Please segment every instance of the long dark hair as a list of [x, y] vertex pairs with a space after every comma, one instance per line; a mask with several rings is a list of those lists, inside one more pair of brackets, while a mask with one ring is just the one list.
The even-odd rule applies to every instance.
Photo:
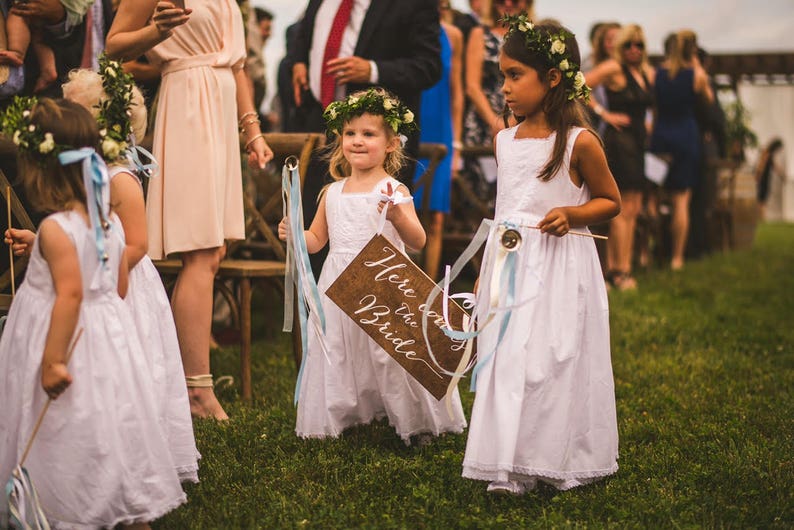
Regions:
[[[589, 125], [585, 117], [581, 103], [575, 99], [568, 99], [565, 84], [561, 81], [547, 93], [542, 103], [542, 109], [550, 126], [556, 133], [552, 155], [537, 177], [543, 180], [549, 180], [559, 171], [563, 163], [567, 144], [567, 134], [571, 127], [584, 127], [589, 129]], [[529, 49], [521, 32], [511, 32], [505, 39], [501, 50], [505, 55], [534, 69], [542, 82], [546, 82], [550, 68], [557, 68], [557, 64], [552, 64], [546, 55]], [[545, 21], [534, 26], [535, 30], [545, 35], [558, 34], [564, 29], [571, 36], [564, 39], [569, 62], [581, 65], [581, 58], [577, 42], [570, 31], [556, 23]], [[524, 117], [516, 117], [521, 122]]]

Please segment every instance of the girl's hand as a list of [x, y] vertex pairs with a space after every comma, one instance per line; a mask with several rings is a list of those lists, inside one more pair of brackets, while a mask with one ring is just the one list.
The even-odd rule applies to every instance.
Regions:
[[[402, 208], [403, 205], [399, 204], [391, 204], [390, 202], [386, 215], [386, 219], [394, 224], [403, 215]], [[394, 193], [391, 182], [387, 182], [387, 190], [380, 190], [382, 194], [392, 197]], [[381, 213], [387, 202], [388, 201], [382, 200], [378, 204], [378, 213]]]
[[273, 159], [274, 155], [271, 149], [263, 137], [259, 135], [248, 147], [248, 160], [249, 166], [253, 169], [264, 169], [268, 162]]
[[189, 16], [192, 12], [192, 9], [185, 9], [179, 8], [169, 1], [159, 1], [155, 8], [152, 20], [158, 31], [163, 38], [169, 37], [175, 28], [185, 23], [189, 20]]
[[54, 400], [58, 398], [72, 383], [72, 378], [65, 364], [61, 362], [54, 363], [42, 366], [42, 371], [41, 380], [43, 388], [48, 397]]
[[552, 208], [539, 223], [538, 226], [542, 233], [546, 233], [560, 237], [568, 233], [570, 229], [568, 215], [566, 208]]
[[289, 230], [288, 217], [283, 217], [278, 226], [278, 236], [281, 241], [286, 241], [289, 235]]
[[4, 241], [7, 245], [11, 245], [14, 255], [20, 256], [25, 255], [30, 255], [35, 241], [36, 235], [35, 233], [25, 229], [15, 229], [7, 229], [4, 234]]

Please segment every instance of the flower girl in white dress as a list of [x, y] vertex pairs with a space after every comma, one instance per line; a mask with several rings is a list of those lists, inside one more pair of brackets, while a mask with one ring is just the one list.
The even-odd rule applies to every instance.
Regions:
[[[54, 399], [29, 453], [25, 464], [52, 527], [113, 527], [117, 525], [146, 525], [186, 501], [164, 431], [159, 422], [149, 370], [130, 313], [122, 298], [127, 286], [127, 266], [123, 233], [115, 215], [109, 214], [106, 166], [94, 149], [100, 141], [96, 122], [82, 106], [69, 101], [44, 99], [37, 103], [21, 99], [10, 106], [3, 121], [4, 133], [14, 137], [20, 150], [19, 167], [26, 192], [39, 210], [54, 212], [42, 222], [32, 249], [26, 277], [13, 302], [0, 344], [0, 461], [0, 481], [5, 484], [21, 456], [37, 418], [48, 397]], [[71, 339], [79, 328], [84, 329], [67, 367], [64, 357]], [[6, 503], [0, 503], [0, 513], [7, 509]]]
[[[330, 242], [330, 248], [318, 282], [326, 324], [325, 339], [310, 331], [307, 356], [299, 391], [296, 432], [301, 437], [313, 438], [336, 437], [346, 428], [385, 417], [407, 445], [416, 434], [419, 444], [442, 432], [461, 432], [466, 424], [457, 390], [452, 397], [453, 418], [448, 414], [443, 403], [438, 401], [323, 293], [328, 288], [376, 233], [381, 210], [386, 206], [380, 195], [396, 192], [408, 196], [408, 189], [391, 176], [399, 170], [402, 160], [400, 134], [413, 127], [413, 115], [397, 100], [381, 89], [370, 89], [350, 95], [346, 100], [333, 103], [324, 111], [329, 130], [338, 134], [330, 162], [331, 174], [336, 181], [323, 194], [313, 221], [305, 236], [309, 254], [317, 252]], [[399, 249], [424, 247], [426, 237], [411, 201], [388, 206], [383, 234]], [[279, 236], [284, 240], [288, 234], [286, 217], [279, 226]], [[324, 340], [327, 350], [327, 359], [319, 341]]]
[[[563, 491], [611, 474], [617, 470], [618, 438], [610, 350], [608, 300], [596, 250], [586, 226], [613, 218], [620, 210], [620, 197], [598, 138], [585, 128], [578, 99], [589, 92], [578, 69], [579, 54], [573, 34], [554, 24], [534, 26], [524, 15], [511, 17], [500, 57], [506, 102], [520, 123], [496, 134], [496, 152], [498, 167], [496, 209], [479, 280], [477, 319], [482, 324], [491, 315], [498, 317], [483, 328], [477, 342], [476, 390], [462, 476], [491, 482], [487, 490], [519, 494], [532, 489], [540, 479]], [[492, 296], [505, 311], [491, 307]]]
[[148, 242], [143, 189], [138, 175], [145, 172], [154, 177], [152, 169], [138, 169], [132, 161], [141, 161], [133, 144], [134, 139], [142, 139], [146, 133], [147, 113], [142, 94], [134, 85], [131, 76], [123, 71], [119, 62], [102, 58], [100, 62], [101, 75], [91, 70], [83, 69], [70, 72], [68, 82], [63, 85], [64, 97], [84, 106], [97, 118], [101, 130], [115, 132], [106, 132], [102, 145], [104, 158], [109, 165], [111, 203], [123, 226], [129, 267], [129, 288], [125, 300], [132, 311], [140, 339], [150, 367], [150, 374], [154, 385], [158, 416], [167, 435], [176, 467], [182, 480], [196, 482], [199, 454], [195, 445], [190, 408], [177, 335], [170, 303], [157, 270], [147, 253]]

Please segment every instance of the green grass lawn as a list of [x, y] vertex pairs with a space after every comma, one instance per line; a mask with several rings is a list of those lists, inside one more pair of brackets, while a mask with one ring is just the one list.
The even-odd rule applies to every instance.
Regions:
[[[486, 495], [485, 484], [460, 477], [466, 435], [448, 435], [423, 448], [407, 448], [384, 422], [349, 430], [341, 439], [304, 441], [294, 436], [295, 410], [291, 399], [296, 375], [288, 334], [280, 333], [280, 310], [257, 315], [253, 371], [255, 399], [251, 405], [242, 405], [233, 386], [218, 392], [232, 418], [226, 425], [202, 420], [194, 424], [201, 454], [200, 484], [187, 486], [189, 503], [157, 522], [159, 528], [479, 528], [580, 527], [679, 528], [683, 527], [790, 528], [794, 525], [794, 355], [794, 225], [770, 224], [760, 226], [754, 250], [714, 256], [689, 264], [679, 273], [655, 270], [640, 275], [638, 292], [610, 293], [612, 346], [620, 440], [620, 470], [611, 479], [563, 493], [542, 485], [539, 489], [521, 498]], [[238, 375], [238, 362], [235, 348], [212, 353], [213, 373]], [[466, 380], [460, 385], [467, 417], [473, 399]], [[258, 307], [271, 306], [271, 293], [262, 293]]]

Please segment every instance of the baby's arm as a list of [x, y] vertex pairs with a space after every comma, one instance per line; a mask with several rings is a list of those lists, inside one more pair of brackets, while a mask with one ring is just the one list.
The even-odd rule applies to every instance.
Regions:
[[[324, 192], [320, 200], [315, 216], [309, 229], [304, 231], [304, 236], [306, 240], [307, 248], [308, 253], [312, 254], [317, 252], [323, 248], [328, 241], [328, 228], [326, 214], [326, 196]], [[288, 233], [288, 217], [283, 218], [278, 227], [279, 237], [282, 241], [286, 241]]]
[[67, 369], [65, 356], [78, 321], [82, 295], [82, 280], [78, 256], [73, 242], [56, 221], [49, 219], [43, 222], [39, 231], [41, 254], [49, 266], [54, 286], [55, 296], [42, 359], [42, 372], [41, 379], [43, 388], [50, 398], [55, 399], [71, 384], [72, 379]]
[[[417, 251], [421, 250], [424, 246], [426, 242], [426, 234], [416, 213], [413, 201], [409, 201], [396, 205], [390, 203], [386, 216], [395, 228], [405, 244], [410, 250]], [[407, 188], [401, 184], [393, 191], [391, 182], [388, 182], [386, 190], [380, 191], [390, 196], [396, 191], [400, 191], [404, 196], [411, 196]], [[380, 213], [385, 205], [385, 201], [381, 201], [378, 205], [378, 210]]]
[[0, 63], [13, 64], [18, 66], [23, 64], [25, 56], [31, 40], [31, 33], [27, 24], [23, 18], [10, 12], [6, 20], [6, 29], [8, 36], [8, 50], [0, 52]]
[[604, 151], [599, 140], [589, 130], [578, 135], [574, 146], [571, 161], [571, 176], [586, 182], [592, 198], [587, 202], [579, 206], [571, 206], [552, 208], [538, 225], [542, 232], [546, 232], [558, 236], [564, 235], [573, 227], [582, 227], [607, 221], [619, 213], [621, 207], [620, 194], [616, 183], [609, 169]]
[[135, 176], [126, 172], [122, 172], [113, 177], [110, 188], [111, 198], [111, 203], [115, 212], [119, 217], [123, 227], [126, 243], [126, 253], [130, 271], [144, 257], [148, 250], [148, 242], [145, 207], [144, 199], [141, 187]]
[[35, 232], [25, 229], [18, 229], [10, 228], [5, 231], [4, 237], [5, 235], [4, 241], [7, 245], [11, 245], [14, 254], [18, 256], [27, 255], [28, 257], [31, 253], [36, 236]]

